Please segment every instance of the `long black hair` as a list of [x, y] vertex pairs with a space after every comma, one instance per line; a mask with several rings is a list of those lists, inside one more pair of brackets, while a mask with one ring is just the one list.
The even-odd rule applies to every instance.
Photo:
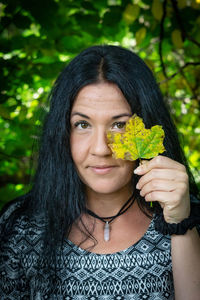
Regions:
[[[165, 132], [164, 146], [166, 150], [165, 155], [185, 165], [190, 179], [190, 192], [195, 195], [197, 194], [197, 189], [183, 153], [181, 149], [176, 129], [173, 123], [158, 86], [151, 71], [139, 56], [128, 50], [118, 46], [104, 45], [90, 47], [83, 51], [71, 61], [61, 73], [57, 79], [50, 95], [50, 109], [46, 117], [44, 125], [39, 154], [38, 164], [32, 188], [25, 206], [28, 213], [32, 216], [43, 213], [46, 226], [44, 238], [46, 241], [46, 249], [55, 249], [69, 233], [71, 226], [85, 210], [85, 198], [84, 185], [81, 181], [77, 173], [71, 156], [70, 147], [70, 113], [75, 98], [80, 89], [87, 85], [102, 82], [110, 82], [114, 83], [118, 86], [131, 107], [132, 111], [142, 118], [147, 128], [149, 128], [154, 125], [162, 125]], [[150, 210], [149, 206], [136, 190], [136, 197], [139, 205], [145, 211]], [[152, 210], [159, 211], [160, 206], [155, 204]], [[138, 177], [133, 179], [133, 184], [137, 184]]]

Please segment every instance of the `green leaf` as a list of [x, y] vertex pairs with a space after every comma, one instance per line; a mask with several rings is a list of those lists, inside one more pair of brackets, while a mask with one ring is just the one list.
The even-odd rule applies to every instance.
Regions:
[[137, 5], [128, 4], [125, 9], [124, 13], [123, 14], [123, 18], [127, 24], [131, 24], [138, 18], [140, 11], [140, 7]]
[[159, 0], [153, 0], [152, 7], [152, 13], [155, 19], [159, 21], [162, 19], [163, 13], [163, 9], [162, 2]]
[[183, 42], [180, 30], [176, 29], [172, 32], [172, 41], [175, 47], [178, 48], [182, 48], [183, 44]]
[[144, 27], [140, 28], [136, 33], [136, 40], [138, 46], [144, 39], [146, 35], [146, 28]]
[[120, 159], [129, 160], [133, 161], [137, 159], [147, 159], [152, 158], [165, 151], [165, 149], [163, 145], [164, 133], [162, 126], [157, 125], [152, 127], [151, 129], [145, 129], [145, 126], [141, 118], [140, 119], [135, 113], [129, 120], [126, 125], [125, 132], [121, 133], [113, 132], [109, 131], [107, 135], [108, 140], [108, 144], [111, 149], [113, 153], [113, 158]]

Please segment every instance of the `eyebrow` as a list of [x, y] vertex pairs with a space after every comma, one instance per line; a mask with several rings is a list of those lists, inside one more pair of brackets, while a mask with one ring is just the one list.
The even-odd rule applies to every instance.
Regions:
[[[131, 114], [129, 113], [123, 113], [112, 117], [113, 121], [115, 119], [117, 119], [121, 117], [127, 116], [131, 117]], [[72, 117], [76, 115], [78, 115], [87, 119], [89, 119], [91, 118], [86, 115], [78, 112], [74, 112], [71, 114], [71, 118]]]

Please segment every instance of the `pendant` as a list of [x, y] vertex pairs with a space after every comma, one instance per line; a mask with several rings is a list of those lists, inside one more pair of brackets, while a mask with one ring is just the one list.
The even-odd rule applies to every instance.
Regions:
[[110, 237], [110, 232], [109, 225], [108, 221], [107, 221], [104, 228], [104, 239], [106, 242], [109, 241]]

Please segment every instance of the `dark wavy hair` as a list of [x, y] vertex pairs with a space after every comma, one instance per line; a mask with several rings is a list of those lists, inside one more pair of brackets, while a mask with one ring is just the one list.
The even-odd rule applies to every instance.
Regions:
[[[46, 227], [44, 237], [46, 248], [51, 253], [57, 246], [62, 244], [64, 238], [69, 234], [71, 226], [80, 216], [85, 210], [85, 196], [84, 185], [81, 181], [77, 173], [71, 156], [70, 147], [70, 113], [75, 98], [80, 89], [87, 85], [102, 82], [109, 82], [114, 83], [118, 86], [131, 107], [132, 112], [143, 118], [146, 127], [149, 128], [154, 125], [162, 125], [165, 132], [164, 144], [166, 151], [164, 155], [177, 161], [185, 165], [189, 176], [190, 184], [190, 192], [196, 196], [198, 192], [180, 145], [176, 129], [173, 123], [158, 86], [151, 71], [139, 56], [128, 50], [118, 46], [104, 45], [90, 47], [83, 51], [71, 61], [61, 73], [56, 81], [49, 98], [50, 100], [50, 110], [45, 119], [40, 148], [37, 168], [33, 183], [33, 187], [27, 197], [24, 208], [29, 215], [37, 217], [37, 215], [43, 213], [45, 220]], [[157, 204], [153, 205], [152, 210], [149, 206], [139, 194], [135, 188], [135, 195], [139, 205], [143, 211], [147, 213], [150, 209], [157, 213], [162, 208]], [[136, 175], [133, 181], [134, 187], [139, 179]]]

